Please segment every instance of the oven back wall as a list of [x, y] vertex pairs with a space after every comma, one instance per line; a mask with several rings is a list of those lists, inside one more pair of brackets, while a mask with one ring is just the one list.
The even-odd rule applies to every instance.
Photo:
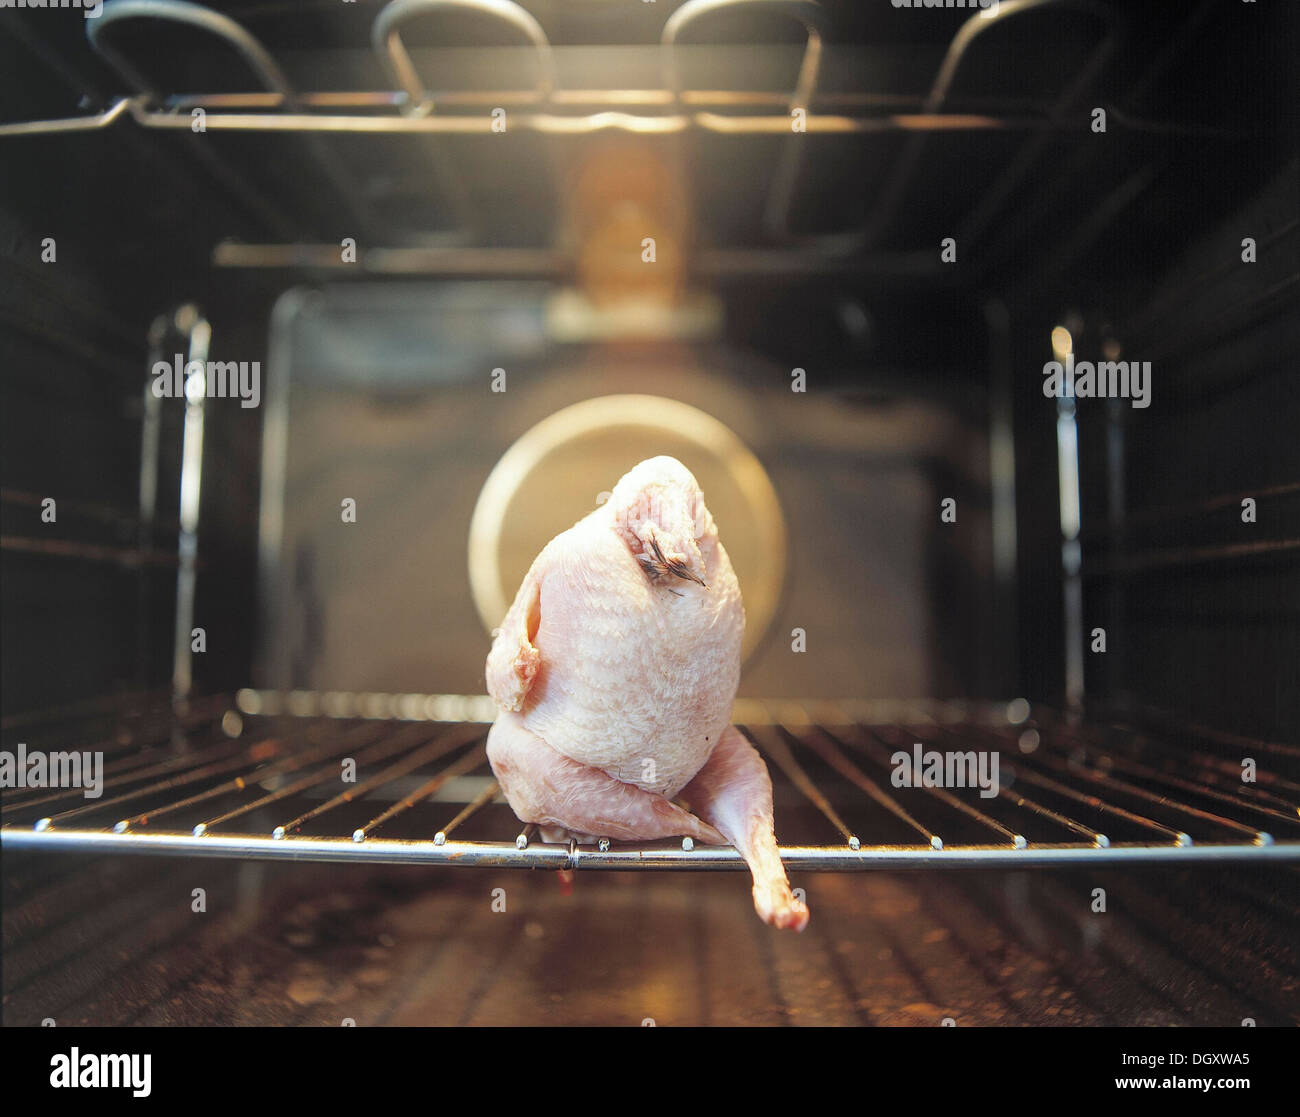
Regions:
[[[997, 659], [982, 609], [990, 597], [986, 435], [978, 405], [959, 409], [898, 388], [877, 368], [813, 369], [807, 393], [791, 392], [791, 366], [724, 338], [699, 343], [569, 343], [557, 341], [548, 326], [549, 285], [481, 282], [460, 284], [336, 284], [287, 292], [275, 314], [265, 418], [282, 458], [268, 455], [264, 481], [258, 684], [276, 689], [481, 693], [489, 635], [471, 594], [466, 542], [478, 492], [503, 453], [534, 424], [579, 401], [627, 393], [661, 396], [693, 406], [729, 427], [756, 455], [771, 477], [786, 522], [787, 572], [769, 629], [745, 667], [742, 694], [833, 697], [979, 693], [981, 664]], [[546, 539], [571, 526], [638, 456], [664, 451], [648, 441], [624, 463], [576, 463], [588, 498], [575, 514], [567, 499], [523, 509]], [[947, 496], [960, 502], [957, 524], [942, 523], [939, 503]], [[746, 538], [748, 524], [719, 524], [724, 542]], [[494, 368], [504, 369], [506, 391], [491, 390]], [[806, 651], [796, 651], [794, 629], [804, 630]], [[344, 500], [355, 501], [355, 520], [344, 514]], [[737, 551], [740, 572], [754, 557]]]

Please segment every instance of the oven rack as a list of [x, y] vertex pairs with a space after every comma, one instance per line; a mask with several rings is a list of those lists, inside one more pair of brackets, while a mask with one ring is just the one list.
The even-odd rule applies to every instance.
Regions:
[[[820, 90], [819, 81], [825, 46], [831, 31], [824, 7], [812, 0], [687, 0], [665, 21], [660, 40], [662, 89], [559, 88], [552, 47], [540, 23], [513, 0], [392, 0], [377, 13], [371, 27], [371, 46], [397, 87], [391, 91], [296, 91], [270, 51], [242, 25], [222, 13], [186, 0], [104, 0], [101, 17], [85, 21], [89, 43], [136, 94], [117, 98], [103, 111], [66, 118], [0, 124], [0, 137], [104, 129], [127, 117], [146, 128], [191, 130], [190, 110], [204, 109], [206, 129], [337, 132], [490, 134], [500, 130], [491, 109], [529, 107], [545, 110], [511, 116], [508, 127], [559, 135], [585, 134], [608, 129], [667, 135], [693, 129], [723, 133], [829, 133], [1080, 129], [1085, 123], [1063, 121], [1062, 108], [1073, 103], [1115, 48], [1122, 28], [1117, 12], [1095, 0], [1003, 0], [996, 9], [972, 14], [954, 37], [927, 96]], [[950, 91], [970, 46], [991, 28], [1041, 8], [1080, 11], [1094, 18], [1107, 32], [1061, 100], [1045, 110], [1037, 104], [1020, 116], [946, 111]], [[686, 29], [724, 9], [780, 14], [803, 26], [807, 38], [795, 88], [787, 93], [764, 90], [694, 90], [683, 88], [676, 48]], [[448, 11], [475, 12], [526, 38], [536, 54], [537, 81], [532, 89], [429, 90], [406, 48], [401, 27], [412, 19]], [[216, 94], [163, 94], [102, 34], [107, 27], [144, 19], [163, 21], [209, 33], [235, 50], [265, 87], [264, 91]], [[816, 112], [812, 109], [871, 109], [873, 113]], [[806, 114], [797, 132], [790, 123], [796, 109]], [[1148, 127], [1119, 111], [1119, 123]], [[774, 115], [752, 115], [762, 109], [779, 110]], [[263, 110], [240, 114], [229, 109]]]
[[[825, 9], [813, 0], [690, 0], [674, 10], [663, 26], [659, 44], [660, 89], [560, 88], [553, 49], [537, 19], [512, 0], [392, 0], [378, 12], [371, 26], [371, 46], [397, 88], [383, 91], [297, 91], [266, 46], [231, 17], [186, 0], [104, 0], [101, 17], [85, 21], [90, 45], [134, 93], [116, 97], [100, 112], [58, 119], [0, 123], [0, 138], [103, 130], [127, 119], [146, 129], [191, 133], [195, 110], [203, 111], [203, 131], [306, 133], [309, 156], [346, 206], [352, 205], [348, 170], [321, 141], [321, 134], [491, 135], [502, 130], [496, 113], [507, 111], [508, 131], [562, 137], [611, 131], [664, 136], [691, 133], [786, 136], [772, 168], [762, 220], [770, 240], [838, 256], [873, 249], [905, 202], [932, 133], [1008, 132], [1026, 135], [1021, 147], [971, 208], [957, 234], [967, 243], [983, 233], [1037, 163], [1053, 133], [1087, 134], [1091, 116], [1080, 106], [1122, 44], [1125, 26], [1120, 12], [1095, 0], [1002, 0], [995, 8], [974, 11], [956, 32], [925, 96], [821, 90], [819, 83], [831, 30]], [[1041, 8], [1082, 13], [1098, 25], [1100, 35], [1054, 100], [1001, 99], [992, 112], [955, 111], [951, 93], [972, 45], [992, 29]], [[684, 89], [676, 48], [690, 29], [723, 10], [782, 15], [802, 26], [807, 40], [795, 85], [791, 91]], [[532, 89], [430, 90], [405, 45], [401, 30], [411, 19], [448, 12], [474, 12], [498, 22], [506, 36], [525, 38], [536, 56], [536, 81]], [[907, 136], [869, 218], [858, 228], [800, 235], [789, 227], [809, 135], [850, 137], [885, 132]], [[235, 50], [264, 86], [263, 91], [220, 94], [163, 93], [120, 52], [104, 29], [145, 19], [166, 21], [210, 34]], [[328, 253], [304, 254], [304, 245], [229, 245], [214, 258], [220, 266], [298, 267], [332, 263]], [[402, 256], [399, 248], [379, 248], [365, 264], [368, 271], [463, 271], [464, 261], [427, 253]], [[1142, 120], [1105, 98], [1100, 102], [1119, 129], [1166, 134], [1208, 134], [1203, 127]], [[531, 273], [547, 261], [528, 256], [522, 268], [513, 253], [480, 249], [469, 260], [473, 272]], [[877, 254], [877, 264], [899, 274], [941, 274], [930, 251]], [[199, 145], [194, 152], [211, 165], [214, 156]], [[713, 265], [723, 271], [736, 262], [723, 259]], [[786, 269], [799, 261], [777, 260]]]
[[[1013, 703], [737, 700], [734, 719], [763, 755], [773, 776], [778, 836], [796, 811], [819, 833], [816, 843], [784, 846], [781, 856], [791, 870], [841, 871], [1300, 861], [1300, 746], [1250, 739], [1198, 727], [1147, 727], [1117, 718], [1086, 721]], [[483, 747], [494, 707], [486, 696], [244, 691], [192, 701], [180, 722], [169, 716], [165, 699], [152, 709], [114, 715], [110, 733], [87, 745], [104, 724], [103, 712], [25, 720], [21, 728], [30, 749], [104, 751], [103, 797], [87, 800], [79, 788], [8, 790], [4, 796], [0, 848], [53, 852], [162, 854], [257, 859], [522, 868], [637, 870], [745, 870], [736, 850], [682, 842], [550, 844], [514, 818], [492, 779]], [[891, 757], [914, 750], [997, 755], [1002, 784], [988, 800], [975, 788], [893, 787]], [[472, 819], [482, 828], [491, 813], [490, 838], [462, 840], [457, 831]], [[417, 825], [431, 837], [384, 837], [385, 828]], [[356, 782], [341, 783], [339, 761], [346, 756], [356, 761]], [[1244, 756], [1258, 763], [1256, 782], [1240, 780]], [[361, 814], [351, 829], [333, 821], [346, 809]], [[254, 831], [252, 818], [275, 821]]]

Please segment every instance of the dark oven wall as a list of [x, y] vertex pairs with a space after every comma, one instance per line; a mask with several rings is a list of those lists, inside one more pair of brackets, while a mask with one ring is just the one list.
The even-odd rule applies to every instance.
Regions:
[[[1115, 633], [1114, 656], [1088, 655], [1088, 687], [1114, 705], [1176, 712], [1190, 722], [1269, 740], [1290, 740], [1300, 722], [1300, 396], [1295, 356], [1300, 343], [1300, 164], [1292, 163], [1202, 242], [1191, 245], [1129, 326], [1134, 350], [1162, 371], [1165, 399], [1142, 414], [1122, 411], [1109, 436], [1119, 443], [1117, 477], [1094, 472], [1085, 493], [1097, 525], [1085, 544], [1086, 607]], [[1100, 444], [1106, 420], [1094, 415], [1089, 437]], [[1101, 514], [1111, 500], [1119, 506], [1116, 514]]]
[[[822, 697], [968, 693], [979, 686], [979, 663], [995, 660], [988, 629], [963, 602], [988, 598], [986, 445], [979, 398], [964, 389], [965, 407], [904, 387], [906, 368], [856, 368], [834, 311], [848, 311], [844, 292], [785, 292], [786, 345], [793, 354], [819, 346], [809, 393], [791, 392], [791, 368], [756, 337], [732, 334], [745, 315], [726, 306], [733, 328], [709, 339], [675, 343], [566, 342], [548, 324], [554, 285], [500, 281], [312, 285], [287, 292], [277, 308], [266, 424], [285, 433], [283, 454], [265, 474], [262, 495], [266, 539], [261, 588], [267, 623], [260, 629], [256, 683], [273, 689], [482, 693], [488, 627], [501, 619], [477, 610], [465, 550], [477, 499], [496, 463], [525, 432], [565, 409], [596, 398], [647, 395], [696, 408], [738, 434], [769, 474], [785, 520], [786, 573], [770, 601], [758, 580], [762, 554], [744, 509], [727, 503], [727, 480], [707, 454], [669, 430], [626, 449], [591, 437], [584, 452], [510, 511], [509, 532], [529, 542], [501, 549], [509, 596], [541, 544], [590, 510], [638, 456], [674, 452], [698, 473], [746, 591], [750, 624], [767, 630], [748, 657], [741, 694]], [[946, 532], [935, 512], [946, 495], [961, 500], [960, 521]], [[340, 521], [344, 498], [355, 500], [356, 523]], [[493, 368], [504, 370], [506, 391], [489, 390]], [[806, 635], [807, 653], [791, 651], [798, 629]], [[807, 317], [790, 307], [791, 298], [811, 304]]]
[[[1, 693], [7, 713], [46, 709], [114, 693], [157, 692], [171, 680], [176, 582], [182, 404], [171, 399], [160, 409], [154, 519], [140, 513], [142, 442], [151, 328], [188, 305], [203, 308], [224, 351], [258, 355], [265, 347], [270, 292], [257, 296], [257, 279], [221, 288], [208, 267], [212, 243], [225, 236], [258, 236], [260, 225], [201, 167], [130, 129], [18, 140], [4, 149], [0, 215], [0, 446], [3, 600], [5, 635]], [[221, 467], [202, 492], [199, 612], [223, 617], [221, 638], [212, 640], [203, 667], [203, 687], [224, 690], [247, 681], [255, 619], [246, 596], [254, 576], [260, 424], [233, 422], [213, 407], [205, 431], [206, 456]], [[72, 48], [85, 35], [79, 10], [0, 14], [0, 98], [36, 117], [69, 115], [81, 99], [102, 97], [102, 75]], [[170, 360], [178, 339], [174, 327], [161, 340]]]
[[[1191, 131], [1174, 144], [1149, 134], [1140, 144], [1077, 158], [1060, 169], [1062, 186], [1104, 173], [1116, 186], [1072, 238], [1047, 240], [1052, 254], [1035, 282], [1008, 287], [1008, 381], [1014, 384], [1019, 579], [1018, 646], [1024, 690], [1055, 701], [1080, 700], [1098, 712], [1175, 718], [1230, 740], [1291, 740], [1300, 719], [1300, 406], [1295, 355], [1300, 335], [1300, 183], [1293, 65], [1282, 56], [1295, 42], [1294, 12], [1274, 11], [1264, 23], [1239, 19], [1237, 5], [1197, 5], [1187, 24], [1195, 33], [1169, 38], [1140, 81], [1129, 110], [1186, 122]], [[1077, 398], [1072, 408], [1044, 395], [1045, 364], [1061, 357], [1053, 331], [1064, 328], [1079, 362], [1150, 362], [1145, 398]], [[1077, 442], [1076, 538], [1063, 539], [1070, 504], [1069, 441]], [[1235, 69], [1227, 95], [1223, 59], [1242, 51], [1256, 61]]]
[[[1062, 291], [1050, 312], [1042, 303], [1024, 304], [1019, 363], [1024, 388], [1017, 398], [1017, 463], [1020, 578], [1019, 643], [1025, 691], [1065, 702], [1070, 696], [1101, 709], [1180, 714], [1189, 723], [1270, 739], [1286, 739], [1300, 722], [1297, 666], [1300, 662], [1300, 413], [1294, 357], [1300, 326], [1295, 289], [1300, 263], [1300, 172], [1292, 162], [1250, 199], [1179, 253], [1178, 263], [1149, 281], [1140, 301], [1128, 305], [1108, 291], [1094, 299]], [[1078, 574], [1068, 575], [1069, 543], [1063, 542], [1058, 408], [1041, 393], [1043, 364], [1054, 359], [1048, 337], [1061, 323], [1069, 323], [1078, 361], [1104, 362], [1109, 354], [1150, 364], [1148, 406], [1133, 407], [1131, 400], [1079, 399], [1074, 410], [1078, 453]], [[1257, 263], [1242, 262], [1245, 238], [1260, 246]]]
[[1150, 407], [1081, 410], [1081, 445], [1092, 466], [1082, 477], [1084, 631], [1091, 646], [1095, 628], [1107, 629], [1106, 652], [1084, 654], [1085, 694], [1115, 706], [1178, 714], [1188, 722], [1270, 740], [1289, 740], [1300, 720], [1300, 385], [1295, 356], [1300, 346], [1300, 163], [1293, 161], [1203, 238], [1188, 246], [1142, 306], [1122, 318], [1127, 354], [1152, 362]]

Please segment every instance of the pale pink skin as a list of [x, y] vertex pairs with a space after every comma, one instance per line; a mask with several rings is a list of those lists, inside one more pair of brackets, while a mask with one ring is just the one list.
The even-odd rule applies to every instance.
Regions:
[[[803, 930], [809, 910], [790, 890], [773, 832], [771, 783], [765, 765], [753, 746], [730, 724], [730, 711], [739, 680], [744, 613], [739, 586], [694, 476], [673, 457], [644, 460], [619, 481], [608, 501], [549, 543], [531, 565], [485, 664], [488, 690], [501, 711], [488, 737], [488, 758], [506, 797], [520, 820], [589, 840], [602, 836], [623, 841], [687, 835], [702, 843], [735, 845], [752, 871], [755, 909], [771, 925]], [[637, 556], [653, 557], [652, 540], [666, 561], [705, 584], [665, 571], [647, 572]], [[671, 801], [680, 794], [694, 814]]]

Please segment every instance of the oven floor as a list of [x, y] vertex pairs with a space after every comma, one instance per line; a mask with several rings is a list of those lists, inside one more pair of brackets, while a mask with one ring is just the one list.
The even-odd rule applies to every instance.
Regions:
[[[1300, 959], [1294, 932], [1300, 912], [1300, 875], [1293, 868], [1184, 872], [803, 874], [813, 919], [802, 937], [772, 931], [756, 920], [745, 876], [731, 873], [578, 873], [567, 883], [557, 873], [106, 858], [88, 862], [9, 854], [4, 859], [4, 1025], [213, 1024], [356, 1025], [910, 1025], [1157, 1025], [1300, 1024]], [[193, 912], [193, 891], [204, 888], [206, 912]], [[1097, 888], [1105, 890], [1106, 912], [1092, 911]]]

